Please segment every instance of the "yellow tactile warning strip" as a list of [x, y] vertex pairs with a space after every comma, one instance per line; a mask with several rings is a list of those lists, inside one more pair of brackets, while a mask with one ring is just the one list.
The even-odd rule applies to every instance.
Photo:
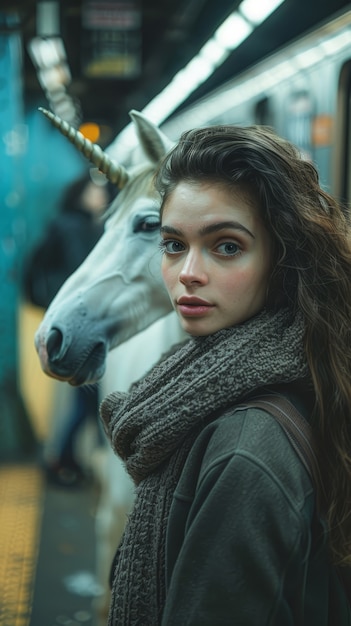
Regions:
[[40, 470], [36, 467], [25, 465], [2, 465], [0, 469], [0, 614], [0, 626], [28, 626], [30, 619], [31, 607], [39, 540], [42, 511], [43, 480]]

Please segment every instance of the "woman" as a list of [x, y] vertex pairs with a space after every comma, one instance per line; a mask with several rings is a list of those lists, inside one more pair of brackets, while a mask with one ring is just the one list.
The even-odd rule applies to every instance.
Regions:
[[[136, 484], [136, 503], [113, 566], [112, 599], [109, 624], [124, 626], [131, 624], [174, 626], [345, 626], [351, 623], [350, 611], [335, 565], [351, 563], [351, 354], [351, 254], [348, 217], [319, 185], [315, 167], [302, 159], [295, 148], [266, 128], [221, 126], [187, 131], [161, 165], [155, 183], [161, 195], [162, 272], [169, 296], [190, 339], [166, 357], [142, 380], [132, 386], [129, 394], [110, 394], [102, 404], [101, 413], [108, 434]], [[278, 422], [266, 411], [245, 403], [268, 393], [281, 394], [290, 401], [312, 425], [319, 460], [320, 482], [317, 493], [306, 470]]]

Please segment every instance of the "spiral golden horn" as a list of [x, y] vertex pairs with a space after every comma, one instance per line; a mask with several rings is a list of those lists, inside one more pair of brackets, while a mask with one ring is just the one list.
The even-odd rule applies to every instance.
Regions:
[[107, 178], [111, 182], [121, 189], [125, 186], [129, 178], [129, 174], [123, 166], [119, 165], [108, 156], [98, 145], [93, 143], [85, 137], [80, 132], [56, 115], [44, 108], [40, 107], [39, 109], [64, 136], [100, 170]]

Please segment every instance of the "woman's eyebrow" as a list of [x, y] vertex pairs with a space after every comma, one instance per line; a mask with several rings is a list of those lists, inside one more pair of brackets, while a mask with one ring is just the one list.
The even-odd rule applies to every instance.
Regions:
[[[225, 221], [204, 226], [199, 229], [199, 235], [205, 235], [220, 231], [226, 229], [230, 229], [239, 230], [244, 232], [254, 239], [255, 238], [252, 232], [239, 222], [233, 221]], [[172, 226], [165, 225], [160, 227], [160, 232], [170, 234], [181, 236], [183, 235], [182, 231]]]
[[164, 225], [166, 226], [161, 226], [160, 231], [162, 233], [172, 234], [181, 236], [183, 234], [181, 230], [174, 228], [175, 227]]
[[254, 239], [255, 238], [252, 232], [239, 222], [235, 221], [227, 221], [206, 225], [200, 228], [199, 233], [202, 235], [211, 234], [209, 233], [217, 232], [224, 229], [230, 229], [239, 230], [244, 232]]

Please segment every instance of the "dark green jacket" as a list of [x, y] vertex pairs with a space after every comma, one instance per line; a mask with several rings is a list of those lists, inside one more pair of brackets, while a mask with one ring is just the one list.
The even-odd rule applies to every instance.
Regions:
[[271, 415], [260, 409], [250, 408], [229, 411], [204, 428], [190, 452], [175, 493], [168, 522], [166, 552], [167, 594], [162, 626], [351, 626], [351, 618], [347, 602], [335, 570], [328, 561], [325, 529], [315, 510], [315, 495], [309, 476], [281, 427]]

